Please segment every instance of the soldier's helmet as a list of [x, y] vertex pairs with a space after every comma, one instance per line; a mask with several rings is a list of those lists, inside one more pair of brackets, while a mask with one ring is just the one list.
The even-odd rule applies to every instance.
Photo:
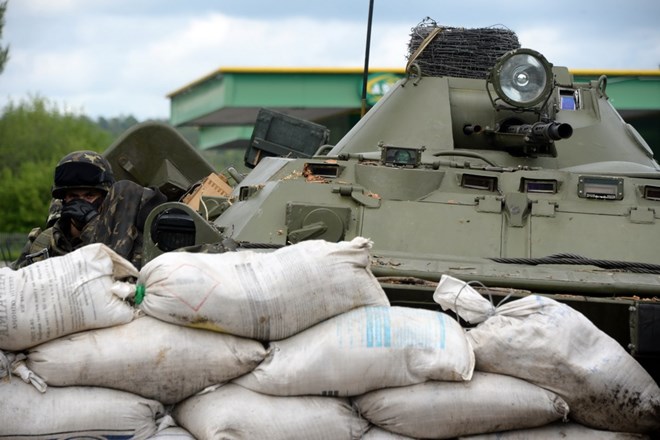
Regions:
[[54, 183], [52, 187], [52, 196], [57, 199], [62, 199], [68, 189], [91, 188], [98, 189], [106, 193], [115, 182], [110, 163], [100, 154], [93, 151], [82, 150], [74, 152], [68, 154], [60, 160], [55, 169], [54, 178]]

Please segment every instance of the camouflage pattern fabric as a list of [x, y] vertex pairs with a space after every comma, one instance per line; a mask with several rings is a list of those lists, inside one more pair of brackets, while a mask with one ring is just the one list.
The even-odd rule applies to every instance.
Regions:
[[[95, 188], [107, 193], [111, 187], [115, 182], [110, 163], [100, 154], [96, 152], [88, 150], [82, 150], [70, 153], [60, 160], [55, 168], [54, 184], [51, 191], [53, 198], [62, 198], [67, 189], [74, 188]], [[87, 173], [79, 174], [81, 166]], [[72, 169], [78, 171], [71, 174]], [[90, 174], [90, 166], [93, 171]]]
[[143, 230], [148, 213], [158, 205], [167, 201], [166, 197], [156, 188], [146, 188], [131, 181], [123, 180], [115, 183], [110, 189], [99, 209], [99, 214], [85, 226], [79, 238], [71, 238], [66, 232], [70, 225], [59, 217], [51, 227], [43, 231], [39, 228], [34, 228], [28, 237], [28, 241], [19, 258], [9, 266], [15, 270], [45, 258], [63, 255], [88, 244], [95, 243], [104, 243], [120, 255], [130, 261], [139, 269], [142, 262]]
[[53, 226], [59, 219], [61, 215], [62, 207], [62, 200], [53, 198], [51, 201], [49, 208], [49, 213], [47, 218], [46, 227], [49, 228]]
[[19, 257], [8, 266], [12, 269], [16, 270], [50, 257], [64, 255], [83, 245], [80, 240], [68, 237], [64, 232], [62, 222], [57, 221], [50, 227], [44, 230], [38, 227], [33, 229], [28, 235], [28, 239]]
[[129, 260], [139, 269], [142, 261], [143, 231], [147, 216], [156, 206], [167, 201], [167, 197], [155, 188], [146, 188], [127, 180], [122, 180], [112, 186], [100, 208], [100, 214], [86, 225], [82, 232], [81, 237], [84, 244], [101, 242], [107, 245], [120, 255]]

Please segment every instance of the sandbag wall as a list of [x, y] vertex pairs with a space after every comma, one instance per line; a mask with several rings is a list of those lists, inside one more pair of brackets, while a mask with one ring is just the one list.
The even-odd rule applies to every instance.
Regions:
[[[511, 355], [512, 347], [502, 347], [487, 337], [499, 329], [478, 325], [467, 333], [454, 318], [444, 312], [390, 306], [384, 292], [369, 270], [369, 240], [357, 238], [347, 243], [308, 241], [268, 253], [245, 251], [223, 254], [166, 253], [148, 264], [138, 273], [103, 245], [92, 245], [68, 255], [47, 260], [16, 272], [0, 272], [0, 350], [4, 351], [0, 387], [0, 437], [65, 438], [81, 435], [121, 438], [377, 439], [444, 438], [496, 435], [500, 438], [562, 438], [569, 429], [594, 438], [645, 438], [644, 433], [657, 429], [657, 385], [640, 374], [620, 392], [638, 392], [641, 407], [613, 420], [582, 403], [588, 398], [549, 382], [520, 373], [528, 369], [550, 374], [556, 362], [535, 355], [516, 371], [493, 362], [487, 348]], [[466, 287], [458, 280], [442, 279], [434, 297], [445, 310], [452, 294]], [[549, 344], [538, 337], [544, 333], [524, 327], [516, 331], [534, 333], [537, 348]], [[596, 384], [589, 384], [589, 398], [601, 396]], [[520, 348], [514, 360], [527, 359], [531, 354]], [[610, 372], [603, 369], [599, 382], [608, 381]], [[484, 317], [498, 316], [489, 309]], [[458, 311], [472, 309], [462, 303]], [[572, 404], [579, 408], [574, 418]]]
[[[62, 257], [51, 258], [14, 272], [7, 268], [0, 269], [0, 438], [31, 438], [36, 439], [80, 437], [99, 438], [114, 436], [118, 438], [148, 438], [157, 432], [157, 420], [165, 415], [163, 404], [128, 391], [92, 386], [51, 386], [26, 366], [26, 362], [30, 363], [30, 350], [45, 344], [63, 342], [70, 338], [74, 340], [98, 329], [117, 328], [132, 322], [137, 312], [125, 299], [112, 292], [118, 282], [138, 275], [137, 270], [129, 263], [104, 245], [94, 244]], [[82, 375], [95, 373], [83, 365], [77, 365]], [[125, 363], [112, 365], [109, 360], [106, 368], [126, 369]], [[63, 356], [77, 356], [77, 352], [61, 352]]]

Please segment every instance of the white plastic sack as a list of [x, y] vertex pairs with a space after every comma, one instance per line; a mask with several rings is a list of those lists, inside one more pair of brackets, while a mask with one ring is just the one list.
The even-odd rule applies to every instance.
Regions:
[[146, 314], [176, 324], [213, 330], [264, 341], [283, 339], [328, 318], [362, 305], [390, 305], [386, 295], [369, 269], [369, 240], [359, 237], [349, 242], [331, 243], [320, 240], [307, 241], [266, 253], [243, 251], [218, 254], [184, 253], [179, 252], [162, 254], [141, 268], [138, 284], [140, 290], [143, 285], [146, 292], [140, 307]]
[[15, 271], [8, 268], [0, 268], [0, 350], [18, 351], [69, 334], [89, 329], [106, 327], [129, 322], [133, 319], [134, 309], [111, 291], [113, 285], [128, 277], [138, 277], [137, 268], [103, 244], [91, 244], [66, 255], [47, 259]]
[[569, 439], [590, 440], [644, 440], [650, 438], [644, 434], [625, 433], [597, 430], [574, 423], [555, 422], [543, 427], [471, 436], [460, 437], [459, 440], [565, 440]]
[[187, 430], [198, 440], [225, 439], [261, 439], [278, 440], [306, 439], [324, 440], [360, 439], [370, 425], [357, 414], [346, 399], [330, 397], [309, 396], [299, 397], [279, 397], [263, 395], [230, 383], [209, 392], [194, 396], [175, 406], [172, 414], [178, 423]]
[[434, 300], [445, 309], [451, 309], [470, 322], [481, 322], [468, 332], [468, 339], [473, 343], [478, 370], [494, 372], [518, 377], [553, 391], [562, 397], [570, 406], [572, 419], [589, 427], [621, 432], [646, 432], [660, 428], [660, 390], [654, 380], [620, 344], [596, 327], [585, 316], [568, 306], [546, 297], [532, 295], [495, 307], [468, 285], [454, 278], [443, 276], [434, 294]]
[[464, 435], [541, 426], [567, 416], [569, 408], [565, 401], [555, 394], [525, 381], [513, 377], [476, 371], [470, 382], [447, 382], [431, 381], [406, 387], [392, 388], [377, 390], [355, 398], [354, 402], [360, 414], [372, 423], [386, 430], [416, 438], [453, 438], [460, 435]]
[[270, 343], [267, 357], [255, 370], [235, 380], [240, 385], [262, 393], [282, 396], [305, 395], [354, 396], [374, 389], [408, 385], [423, 382], [430, 379], [454, 381], [470, 380], [474, 367], [474, 355], [463, 329], [455, 319], [443, 313], [417, 308], [395, 307], [361, 307], [329, 319], [287, 339]]
[[164, 429], [159, 431], [152, 436], [147, 439], [150, 440], [197, 440], [188, 431], [180, 427], [175, 426], [173, 427], [168, 427]]
[[390, 432], [376, 426], [372, 425], [362, 438], [362, 440], [415, 440], [414, 438]]
[[265, 358], [265, 350], [261, 342], [220, 333], [174, 325], [150, 317], [144, 316], [124, 325], [78, 333], [39, 345], [28, 352], [28, 367], [50, 385], [61, 386], [82, 385], [114, 388], [132, 392], [168, 404], [179, 402], [211, 385], [227, 381], [249, 372]]
[[89, 387], [67, 387], [63, 388], [49, 387], [45, 393], [41, 393], [31, 386], [19, 380], [14, 379], [10, 381], [0, 381], [0, 438], [29, 438], [33, 440], [42, 440], [74, 438], [112, 438], [117, 440], [130, 439], [141, 440], [152, 436], [157, 430], [156, 419], [163, 414], [163, 406], [158, 402], [142, 398], [130, 393], [109, 389]]

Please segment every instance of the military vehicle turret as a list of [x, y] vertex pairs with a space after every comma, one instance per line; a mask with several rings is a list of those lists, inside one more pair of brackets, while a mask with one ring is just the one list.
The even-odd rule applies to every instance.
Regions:
[[[233, 174], [236, 182], [230, 194], [202, 196], [199, 207], [176, 201], [158, 207], [149, 217], [145, 237], [145, 259], [181, 248], [219, 251], [230, 248], [259, 248], [266, 250], [310, 239], [337, 241], [363, 236], [372, 239], [372, 272], [380, 279], [393, 305], [439, 308], [432, 300], [434, 285], [444, 273], [485, 286], [494, 298], [541, 293], [574, 306], [630, 351], [658, 380], [660, 345], [660, 168], [646, 142], [616, 111], [607, 98], [607, 78], [578, 84], [566, 67], [553, 66], [540, 52], [520, 47], [514, 33], [488, 28], [475, 30], [426, 26], [414, 31], [405, 76], [335, 145], [326, 145], [315, 124], [310, 124], [309, 137], [286, 140], [288, 116], [279, 114], [282, 130], [274, 135], [258, 123], [245, 162], [253, 168], [247, 175]], [[468, 41], [472, 32], [479, 47], [464, 48], [451, 41]], [[113, 166], [120, 167], [118, 147]]]

